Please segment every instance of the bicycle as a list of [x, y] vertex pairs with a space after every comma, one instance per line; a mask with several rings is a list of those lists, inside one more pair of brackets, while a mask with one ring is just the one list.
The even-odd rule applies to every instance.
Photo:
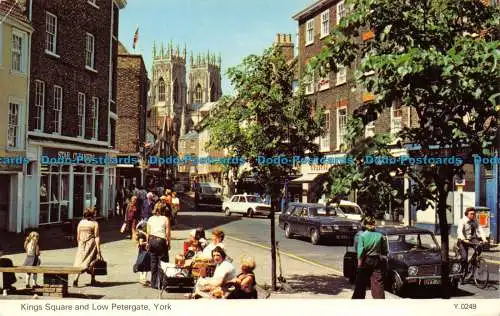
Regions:
[[[477, 242], [465, 242], [472, 246], [474, 251], [470, 260], [467, 265], [467, 270], [462, 269], [462, 284], [465, 284], [467, 276], [470, 275], [469, 280], [473, 277], [475, 285], [479, 288], [483, 289], [487, 287], [489, 279], [489, 275], [488, 266], [485, 260], [481, 256], [481, 251], [483, 246], [483, 242]], [[458, 245], [456, 245], [455, 248], [456, 253], [460, 253]]]

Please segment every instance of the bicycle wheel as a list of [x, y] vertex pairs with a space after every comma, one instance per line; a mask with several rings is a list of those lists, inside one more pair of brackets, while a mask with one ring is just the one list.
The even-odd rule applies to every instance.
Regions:
[[487, 264], [484, 259], [480, 258], [479, 258], [476, 263], [474, 269], [474, 279], [475, 283], [478, 288], [483, 289], [488, 285], [489, 277], [488, 265]]

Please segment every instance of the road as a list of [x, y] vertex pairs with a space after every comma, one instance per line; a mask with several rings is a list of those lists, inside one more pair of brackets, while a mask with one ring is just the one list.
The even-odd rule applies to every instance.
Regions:
[[[270, 220], [266, 218], [249, 218], [234, 214], [227, 218], [222, 212], [206, 211], [199, 211], [197, 212], [180, 212], [178, 219], [178, 224], [192, 227], [203, 226], [206, 230], [210, 230], [215, 227], [221, 227], [229, 238], [235, 238], [243, 240], [263, 246], [269, 247], [270, 243]], [[284, 235], [283, 230], [278, 227], [278, 218], [276, 215], [276, 240], [278, 241], [280, 250], [283, 255], [288, 254], [288, 255], [297, 256], [306, 261], [328, 267], [340, 273], [342, 273], [343, 257], [347, 247], [332, 244], [312, 245], [307, 238], [299, 238], [287, 239]], [[455, 297], [482, 298], [500, 298], [500, 293], [498, 283], [499, 264], [490, 264], [490, 280], [493, 280], [491, 286], [483, 290], [479, 289], [473, 285], [461, 285]], [[409, 293], [408, 298], [429, 298], [440, 297], [439, 288]], [[282, 267], [285, 271], [287, 267]]]

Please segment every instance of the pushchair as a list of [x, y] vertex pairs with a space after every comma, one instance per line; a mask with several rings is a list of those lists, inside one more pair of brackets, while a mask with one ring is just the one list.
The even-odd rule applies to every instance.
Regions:
[[159, 298], [165, 298], [166, 294], [174, 290], [185, 292], [193, 292], [197, 280], [201, 277], [212, 277], [215, 270], [215, 265], [211, 261], [203, 260], [188, 260], [181, 268], [172, 263], [167, 263], [161, 262], [160, 277], [161, 277]]

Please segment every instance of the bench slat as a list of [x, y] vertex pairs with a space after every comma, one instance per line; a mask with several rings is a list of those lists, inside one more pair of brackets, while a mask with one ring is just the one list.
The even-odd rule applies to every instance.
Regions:
[[57, 274], [77, 274], [85, 271], [85, 269], [77, 267], [59, 266], [17, 266], [13, 267], [0, 267], [0, 272], [24, 273]]

